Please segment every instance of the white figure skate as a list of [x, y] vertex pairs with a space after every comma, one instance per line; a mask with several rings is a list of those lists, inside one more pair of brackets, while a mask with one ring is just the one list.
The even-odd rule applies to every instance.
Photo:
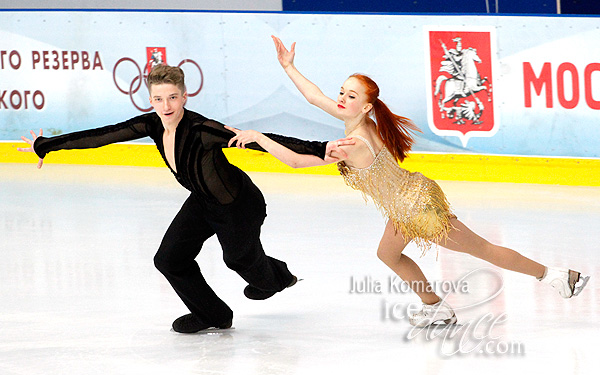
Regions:
[[570, 298], [579, 294], [587, 284], [590, 277], [588, 276], [582, 276], [579, 272], [564, 268], [559, 268], [547, 267], [545, 275], [540, 281], [548, 284], [555, 288], [563, 298]]
[[410, 316], [409, 317], [410, 324], [416, 327], [426, 327], [441, 322], [448, 325], [450, 324], [454, 324], [458, 321], [452, 308], [445, 302], [442, 300], [433, 305], [423, 304], [422, 310]]

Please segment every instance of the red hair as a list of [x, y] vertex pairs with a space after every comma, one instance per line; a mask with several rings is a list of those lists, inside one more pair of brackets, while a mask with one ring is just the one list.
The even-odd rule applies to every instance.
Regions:
[[395, 114], [378, 98], [379, 94], [379, 89], [376, 83], [370, 77], [358, 73], [350, 76], [359, 80], [365, 88], [367, 97], [367, 101], [373, 105], [372, 111], [375, 116], [376, 128], [385, 145], [394, 157], [401, 162], [405, 159], [414, 142], [414, 132], [420, 132], [420, 130], [410, 119]]

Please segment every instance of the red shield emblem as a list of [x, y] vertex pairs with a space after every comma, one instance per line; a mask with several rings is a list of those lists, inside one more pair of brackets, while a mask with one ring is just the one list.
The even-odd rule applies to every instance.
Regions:
[[430, 128], [435, 134], [443, 136], [458, 136], [465, 148], [470, 137], [489, 137], [494, 135], [498, 127], [494, 105], [493, 86], [493, 77], [496, 53], [495, 46], [495, 33], [493, 28], [481, 29], [483, 28], [469, 29], [456, 28], [442, 30], [429, 28], [426, 32], [427, 49], [429, 53], [428, 102]]
[[151, 71], [154, 66], [161, 64], [167, 64], [166, 57], [166, 47], [146, 47], [147, 57], [147, 63], [145, 68], [147, 74]]

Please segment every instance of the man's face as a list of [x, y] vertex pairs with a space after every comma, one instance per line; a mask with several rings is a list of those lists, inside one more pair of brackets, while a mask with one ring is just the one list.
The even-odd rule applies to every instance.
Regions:
[[183, 116], [184, 112], [184, 106], [187, 100], [187, 92], [183, 92], [176, 86], [169, 83], [159, 84], [151, 85], [150, 90], [150, 103], [160, 118], [164, 126], [168, 126], [175, 127], [179, 123]]

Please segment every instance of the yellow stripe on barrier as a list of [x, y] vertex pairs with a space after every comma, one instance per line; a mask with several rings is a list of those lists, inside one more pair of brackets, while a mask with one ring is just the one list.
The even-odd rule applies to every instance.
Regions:
[[[95, 149], [73, 150], [64, 150], [50, 153], [45, 159], [44, 163], [62, 164], [105, 165], [154, 166], [165, 166], [161, 157], [154, 144], [113, 144]], [[38, 157], [34, 153], [16, 151], [18, 147], [30, 147], [25, 143], [14, 143], [6, 142], [0, 144], [0, 162], [9, 163], [37, 163]]]
[[[476, 181], [551, 184], [589, 186], [600, 186], [600, 159], [580, 159], [480, 155], [412, 153], [401, 166], [411, 171], [418, 171], [435, 180]], [[113, 144], [98, 149], [80, 150], [64, 150], [49, 154], [45, 163], [70, 164], [119, 165], [164, 167], [165, 165], [154, 145], [140, 144]], [[253, 172], [269, 172], [338, 175], [336, 165], [297, 169], [286, 166], [268, 154], [252, 150], [224, 149], [225, 153], [231, 163], [246, 171]], [[37, 158], [34, 154], [18, 152], [16, 147], [27, 147], [25, 143], [2, 142], [0, 146], [0, 163], [37, 163]]]
[[412, 154], [403, 164], [404, 168], [413, 171], [419, 171], [433, 179], [444, 180], [527, 183], [590, 186], [600, 186], [600, 159], [551, 158], [545, 157], [505, 156], [481, 155], [439, 154], [416, 154]]

